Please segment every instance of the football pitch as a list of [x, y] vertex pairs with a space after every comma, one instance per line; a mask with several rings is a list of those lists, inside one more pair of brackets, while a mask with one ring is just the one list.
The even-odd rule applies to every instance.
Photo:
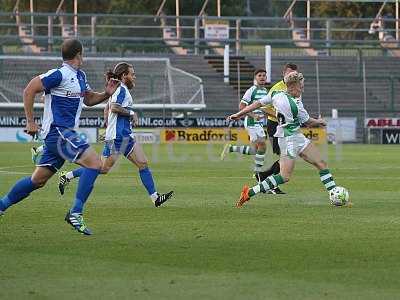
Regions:
[[[330, 206], [328, 196], [319, 180], [318, 171], [298, 160], [292, 181], [282, 187], [286, 195], [257, 195], [242, 210], [234, 207], [243, 184], [254, 184], [251, 175], [252, 157], [240, 158], [234, 154], [221, 163], [218, 157], [222, 145], [207, 146], [203, 145], [145, 145], [159, 192], [163, 192], [173, 189], [176, 196], [159, 209], [154, 207], [141, 184], [136, 168], [123, 158], [109, 175], [99, 177], [85, 210], [86, 223], [95, 235], [83, 237], [63, 221], [75, 193], [76, 182], [71, 183], [63, 198], [58, 194], [56, 177], [52, 178], [45, 188], [35, 192], [27, 199], [10, 209], [0, 221], [0, 299], [246, 299], [398, 299], [400, 292], [400, 247], [399, 146], [345, 145], [338, 149], [330, 145], [326, 153], [336, 183], [349, 189], [354, 208], [338, 208]], [[4, 195], [17, 178], [30, 174], [33, 169], [30, 159], [29, 144], [0, 143], [0, 195]], [[74, 165], [66, 164], [64, 169], [71, 169]], [[101, 144], [95, 148], [100, 152]]]

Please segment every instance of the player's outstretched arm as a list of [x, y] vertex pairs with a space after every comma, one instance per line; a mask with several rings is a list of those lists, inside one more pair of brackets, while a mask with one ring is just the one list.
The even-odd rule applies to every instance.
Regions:
[[310, 117], [304, 124], [305, 126], [310, 127], [325, 127], [327, 124], [325, 120], [321, 118], [315, 119]]
[[133, 111], [125, 108], [120, 105], [121, 104], [115, 103], [111, 103], [111, 105], [110, 109], [112, 113], [115, 113], [124, 116], [128, 116], [130, 117], [133, 124], [135, 127], [138, 123], [138, 119], [137, 114]]
[[98, 104], [104, 101], [110, 97], [116, 91], [120, 84], [120, 81], [115, 79], [111, 79], [107, 82], [106, 86], [105, 91], [100, 93], [99, 92], [95, 92], [91, 90], [86, 90], [85, 94], [84, 103], [85, 105], [89, 106], [93, 106]]
[[123, 107], [120, 104], [116, 103], [111, 103], [111, 105], [110, 109], [112, 113], [114, 113], [118, 114], [122, 116], [130, 116], [134, 114], [134, 112]]
[[37, 132], [39, 128], [37, 124], [34, 122], [33, 109], [34, 102], [36, 94], [39, 93], [43, 92], [44, 88], [41, 80], [39, 76], [37, 76], [32, 79], [28, 84], [24, 90], [23, 93], [24, 110], [25, 112], [27, 122], [26, 127], [26, 132], [31, 135], [34, 136]]
[[247, 106], [238, 112], [239, 113], [233, 114], [227, 117], [228, 120], [236, 120], [241, 118], [242, 116], [247, 114], [255, 110], [261, 106], [262, 105], [260, 101], [256, 101], [249, 105]]

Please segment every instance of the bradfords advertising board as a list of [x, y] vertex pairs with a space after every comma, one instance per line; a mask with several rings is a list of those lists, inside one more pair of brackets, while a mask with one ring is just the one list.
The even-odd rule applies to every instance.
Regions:
[[228, 142], [249, 144], [248, 136], [246, 131], [242, 129], [232, 129], [224, 128], [226, 129], [214, 128], [172, 128], [168, 129], [161, 130], [161, 143], [178, 143], [201, 144], [208, 144], [212, 143], [221, 144]]
[[[161, 130], [161, 134], [160, 139], [161, 143], [178, 143], [201, 144], [222, 144], [228, 142], [235, 144], [249, 144], [249, 140], [247, 132], [245, 129], [231, 128], [190, 128], [173, 128]], [[317, 144], [321, 144], [326, 143], [326, 130], [321, 128], [305, 128], [301, 130], [305, 136]]]
[[365, 121], [365, 127], [368, 128], [375, 128], [394, 127], [399, 127], [400, 129], [400, 118], [367, 118]]

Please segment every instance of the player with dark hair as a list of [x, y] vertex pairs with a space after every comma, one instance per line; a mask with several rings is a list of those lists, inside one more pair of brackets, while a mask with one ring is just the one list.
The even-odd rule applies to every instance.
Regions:
[[[261, 172], [264, 164], [266, 149], [266, 136], [263, 127], [265, 119], [264, 111], [258, 109], [250, 113], [246, 114], [245, 123], [245, 127], [249, 135], [251, 145], [239, 145], [225, 144], [225, 145], [221, 154], [221, 160], [223, 160], [228, 152], [230, 153], [235, 152], [246, 155], [255, 155], [254, 160], [254, 172], [256, 175]], [[268, 94], [268, 91], [265, 86], [266, 82], [266, 69], [257, 69], [254, 73], [254, 85], [249, 88], [245, 93], [239, 105], [240, 110], [260, 99]]]
[[[140, 144], [135, 140], [132, 130], [131, 121], [135, 126], [138, 121], [136, 113], [133, 110], [133, 100], [129, 90], [135, 86], [135, 81], [136, 77], [133, 66], [125, 62], [120, 62], [114, 68], [114, 70], [107, 73], [107, 77], [118, 79], [121, 83], [120, 87], [115, 91], [105, 109], [107, 124], [105, 139], [106, 144], [104, 147], [102, 159], [102, 167], [100, 173], [107, 174], [116, 162], [121, 154], [138, 167], [141, 180], [155, 206], [158, 207], [172, 197], [173, 191], [163, 194], [159, 194], [156, 190], [152, 174], [148, 166], [148, 161]], [[83, 167], [69, 172], [62, 173], [59, 178], [59, 192], [64, 195], [64, 190], [72, 178], [79, 177], [83, 174]]]
[[63, 42], [61, 51], [63, 60], [62, 66], [35, 77], [30, 81], [24, 90], [23, 97], [25, 113], [27, 121], [26, 132], [34, 137], [39, 132], [39, 126], [35, 123], [33, 115], [33, 107], [36, 94], [45, 92], [45, 103], [41, 136], [44, 140], [44, 148], [42, 156], [37, 164], [32, 176], [25, 177], [16, 182], [9, 192], [0, 201], [0, 216], [10, 207], [18, 203], [29, 195], [33, 191], [44, 186], [49, 179], [60, 169], [66, 160], [82, 165], [82, 175], [79, 182], [73, 206], [66, 214], [65, 221], [79, 232], [88, 235], [92, 234], [85, 224], [82, 214], [84, 206], [93, 188], [96, 179], [101, 168], [101, 161], [99, 156], [84, 140], [80, 139], [79, 135], [75, 130], [79, 125], [79, 119], [83, 104], [93, 106], [109, 98], [118, 89], [119, 81], [111, 79], [107, 81], [105, 91], [101, 93], [92, 91], [87, 81], [86, 75], [80, 68], [83, 63], [83, 48], [81, 42], [75, 39], [70, 39]]

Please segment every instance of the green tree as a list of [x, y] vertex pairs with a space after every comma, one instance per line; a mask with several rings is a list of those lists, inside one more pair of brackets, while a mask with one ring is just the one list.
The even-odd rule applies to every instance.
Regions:
[[[338, 1], [334, 2], [320, 2], [312, 4], [312, 16], [336, 18], [374, 18], [381, 5], [380, 3], [357, 3], [345, 1]], [[369, 26], [368, 22], [352, 20], [353, 21], [338, 21], [336, 25], [341, 28], [354, 29], [346, 32], [334, 32], [331, 36], [335, 39], [372, 39], [373, 37], [365, 32], [360, 32], [356, 29], [365, 29]], [[386, 9], [390, 10], [390, 7], [387, 5]]]

